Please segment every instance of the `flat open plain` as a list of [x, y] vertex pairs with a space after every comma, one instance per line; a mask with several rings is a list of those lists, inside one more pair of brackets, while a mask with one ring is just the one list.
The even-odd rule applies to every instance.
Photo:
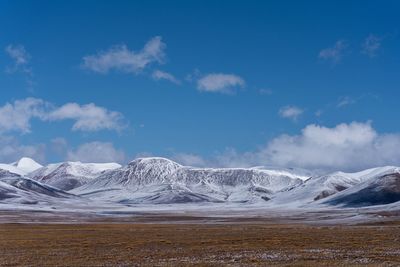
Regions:
[[271, 265], [278, 266], [400, 266], [400, 222], [396, 221], [357, 225], [322, 225], [280, 222], [263, 219], [239, 219], [221, 223], [216, 221], [209, 223], [203, 218], [170, 217], [166, 218], [149, 218], [133, 223], [108, 220], [83, 223], [6, 223], [0, 224], [0, 266], [267, 266]]

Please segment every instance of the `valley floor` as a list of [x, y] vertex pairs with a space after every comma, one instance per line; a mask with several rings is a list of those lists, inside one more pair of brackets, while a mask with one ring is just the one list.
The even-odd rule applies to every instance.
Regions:
[[[108, 220], [74, 224], [71, 220], [69, 224], [61, 223], [31, 223], [27, 224], [9, 223], [0, 224], [0, 266], [270, 266], [396, 266], [400, 265], [400, 220], [354, 225], [322, 225], [281, 222], [277, 220], [235, 218], [228, 222], [221, 223], [215, 222], [205, 223], [204, 218], [176, 217], [151, 219], [151, 223], [147, 223], [150, 217], [141, 222], [131, 223]], [[174, 223], [164, 223], [173, 219]]]

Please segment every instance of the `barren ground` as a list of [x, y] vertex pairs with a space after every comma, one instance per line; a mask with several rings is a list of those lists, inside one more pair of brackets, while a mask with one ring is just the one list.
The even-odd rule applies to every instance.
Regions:
[[58, 223], [46, 224], [0, 224], [0, 266], [267, 266], [271, 265], [280, 266], [400, 266], [400, 223], [396, 222], [379, 223], [372, 225], [361, 225], [323, 226], [257, 221], [238, 221], [230, 223], [204, 223], [203, 221], [188, 223], [184, 220], [176, 223], [155, 222], [151, 223], [130, 223], [100, 222], [81, 224], [62, 224]]

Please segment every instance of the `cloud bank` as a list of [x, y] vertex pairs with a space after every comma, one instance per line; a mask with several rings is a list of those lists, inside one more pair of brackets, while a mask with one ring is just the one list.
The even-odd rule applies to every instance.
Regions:
[[5, 163], [9, 163], [17, 160], [24, 156], [33, 158], [40, 162], [45, 162], [45, 144], [25, 145], [20, 143], [15, 137], [9, 136], [0, 136], [0, 162]]
[[94, 163], [121, 162], [125, 162], [125, 155], [123, 151], [115, 148], [112, 143], [106, 142], [102, 142], [94, 141], [96, 142], [91, 142], [80, 145], [77, 149], [68, 151], [67, 154], [67, 160]]
[[370, 122], [363, 123], [359, 122], [353, 122], [348, 124], [343, 123], [331, 128], [313, 124], [307, 126], [297, 135], [290, 135], [284, 134], [277, 137], [255, 151], [240, 153], [233, 149], [228, 149], [208, 160], [192, 154], [180, 154], [175, 159], [183, 163], [191, 163], [198, 166], [250, 167], [260, 165], [270, 165], [286, 167], [293, 167], [318, 170], [333, 171], [337, 170], [350, 171], [356, 171], [368, 168], [387, 165], [400, 165], [400, 134], [379, 134], [372, 126]]

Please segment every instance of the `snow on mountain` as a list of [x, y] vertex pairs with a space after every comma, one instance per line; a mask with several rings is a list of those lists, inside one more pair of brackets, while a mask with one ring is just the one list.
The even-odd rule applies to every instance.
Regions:
[[72, 195], [55, 188], [45, 185], [31, 179], [23, 177], [19, 175], [6, 171], [2, 170], [0, 173], [0, 203], [21, 204], [37, 204], [43, 202], [47, 202], [52, 199], [64, 198], [68, 198], [72, 196]]
[[42, 167], [31, 159], [23, 158], [14, 164], [0, 164], [0, 207], [17, 204], [22, 205], [44, 204], [40, 207], [62, 208], [87, 207], [87, 202], [96, 207], [108, 206], [126, 208], [143, 204], [155, 205], [159, 204], [202, 203], [228, 203], [233, 206], [237, 203], [256, 204], [260, 207], [273, 208], [301, 208], [374, 207], [388, 206], [396, 207], [400, 201], [400, 168], [388, 166], [370, 169], [354, 173], [336, 172], [329, 174], [312, 176], [310, 172], [296, 169], [263, 167], [247, 168], [198, 168], [183, 166], [166, 158], [153, 157], [135, 159], [124, 167], [115, 163], [98, 164], [94, 163], [68, 162], [52, 164]]
[[257, 167], [252, 167], [248, 169], [257, 170], [261, 170], [268, 173], [268, 172], [275, 175], [281, 175], [300, 179], [304, 181], [317, 174], [321, 172], [320, 171], [316, 172], [317, 171], [311, 171], [299, 168], [288, 168], [273, 166], [255, 166]]
[[310, 203], [324, 199], [339, 192], [348, 190], [350, 188], [366, 181], [395, 171], [398, 168], [390, 166], [382, 167], [369, 169], [353, 173], [337, 172], [325, 175], [313, 177], [306, 181], [301, 185], [287, 192], [275, 196], [272, 203], [277, 204], [291, 205], [292, 206], [306, 205]]
[[67, 191], [80, 186], [86, 183], [95, 178], [104, 172], [110, 170], [116, 169], [121, 167], [121, 165], [114, 163], [92, 163], [70, 162], [65, 162], [61, 163], [50, 164], [34, 171], [27, 176], [31, 177], [33, 179], [41, 182], [55, 187]]
[[391, 204], [400, 200], [400, 168], [392, 167], [374, 175], [371, 175], [362, 182], [352, 187], [333, 196], [325, 201], [324, 203], [351, 207], [356, 207]]
[[26, 174], [27, 174], [36, 170], [42, 167], [44, 167], [43, 166], [32, 159], [27, 157], [23, 157], [18, 161], [11, 164], [12, 165], [16, 167], [18, 169], [22, 171]]
[[5, 178], [1, 178], [0, 181], [7, 184], [12, 186], [15, 188], [28, 192], [54, 197], [68, 197], [70, 194], [56, 188], [43, 184], [40, 183], [31, 179], [22, 177], [7, 177]]
[[186, 167], [164, 158], [137, 158], [126, 166], [103, 174], [84, 185], [72, 191], [77, 194], [125, 203], [148, 203], [217, 202], [223, 202], [228, 201], [239, 202], [268, 201], [272, 194], [301, 184], [304, 177], [295, 175], [286, 171], [279, 171], [256, 169], [233, 168], [219, 169]]
[[0, 179], [10, 177], [21, 177], [21, 175], [13, 172], [8, 171], [10, 170], [0, 169]]
[[17, 175], [24, 176], [28, 174], [28, 173], [41, 167], [43, 167], [42, 166], [33, 160], [29, 158], [23, 157], [17, 162], [12, 163], [10, 164], [0, 163], [0, 170], [4, 170]]
[[14, 174], [17, 174], [22, 176], [26, 175], [26, 172], [22, 170], [11, 164], [8, 164], [0, 163], [0, 170], [4, 170]]

